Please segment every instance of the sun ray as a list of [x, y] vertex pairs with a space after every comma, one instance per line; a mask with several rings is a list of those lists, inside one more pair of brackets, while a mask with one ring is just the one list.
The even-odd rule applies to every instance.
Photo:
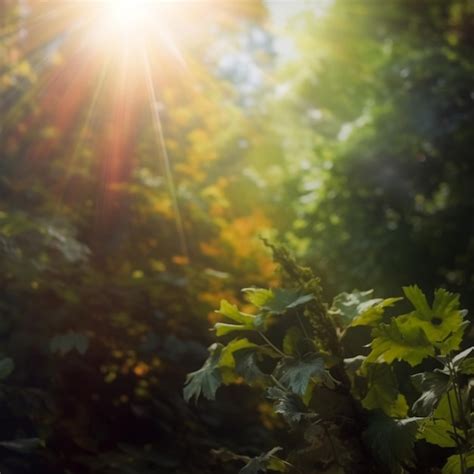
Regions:
[[153, 124], [161, 154], [165, 177], [172, 202], [176, 225], [181, 251], [184, 257], [189, 261], [189, 253], [180, 209], [169, 156], [166, 146], [164, 134], [159, 111], [157, 105], [158, 103], [152, 77], [149, 55], [146, 46], [143, 51], [143, 57], [146, 74], [146, 78]]

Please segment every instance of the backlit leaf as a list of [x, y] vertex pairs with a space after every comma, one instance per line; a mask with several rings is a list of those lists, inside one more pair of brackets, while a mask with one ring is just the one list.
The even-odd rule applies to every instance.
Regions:
[[417, 437], [437, 446], [449, 448], [456, 447], [456, 443], [452, 435], [453, 431], [453, 427], [450, 423], [443, 419], [428, 418], [424, 421], [420, 422], [420, 428]]
[[206, 398], [211, 400], [215, 399], [215, 394], [221, 383], [221, 377], [218, 366], [223, 346], [220, 344], [214, 343], [209, 348], [210, 355], [204, 364], [202, 368], [187, 375], [186, 382], [183, 393], [185, 401], [189, 401], [194, 397], [196, 401], [202, 394]]
[[422, 329], [415, 324], [406, 323], [402, 325], [397, 317], [391, 320], [390, 324], [383, 324], [373, 330], [373, 334], [374, 338], [370, 345], [372, 349], [365, 362], [381, 363], [384, 362], [390, 364], [395, 360], [406, 361], [412, 366], [416, 366], [424, 359], [429, 356], [434, 356], [435, 352], [433, 347], [428, 340]]

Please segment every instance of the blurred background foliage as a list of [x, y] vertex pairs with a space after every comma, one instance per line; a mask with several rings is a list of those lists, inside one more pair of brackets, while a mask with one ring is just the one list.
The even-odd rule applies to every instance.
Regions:
[[474, 141], [474, 5], [470, 0], [257, 2], [201, 1], [162, 10], [156, 29], [164, 31], [160, 44], [144, 53], [106, 37], [96, 37], [87, 26], [97, 2], [0, 0], [0, 315], [1, 388], [0, 469], [4, 473], [197, 473], [226, 472], [209, 450], [221, 446], [254, 455], [271, 445], [280, 424], [252, 392], [239, 386], [226, 388], [210, 411], [205, 403], [190, 408], [181, 399], [184, 374], [201, 366], [212, 338], [207, 329], [221, 298], [238, 302], [242, 286], [275, 286], [279, 277], [258, 235], [282, 241], [323, 277], [328, 298], [342, 290], [374, 288], [380, 296], [398, 295], [400, 286], [416, 282], [428, 293], [439, 285], [461, 293], [465, 308], [474, 304], [474, 213], [472, 145]]

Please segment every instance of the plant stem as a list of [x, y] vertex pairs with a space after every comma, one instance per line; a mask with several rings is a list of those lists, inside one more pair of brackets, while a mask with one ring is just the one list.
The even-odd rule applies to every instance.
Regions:
[[271, 378], [274, 383], [281, 389], [286, 392], [288, 391], [286, 387], [279, 381], [278, 380], [275, 376], [271, 375]]
[[449, 407], [452, 424], [455, 437], [455, 441], [458, 451], [460, 459], [461, 467], [461, 474], [466, 474], [466, 469], [465, 462], [463, 454], [461, 450], [461, 446], [459, 442], [459, 438], [455, 424], [454, 412], [452, 407], [450, 395], [448, 389], [447, 393], [448, 405]]
[[259, 334], [266, 343], [276, 352], [280, 355], [285, 358], [289, 357], [285, 354], [275, 345], [260, 331], [258, 331]]

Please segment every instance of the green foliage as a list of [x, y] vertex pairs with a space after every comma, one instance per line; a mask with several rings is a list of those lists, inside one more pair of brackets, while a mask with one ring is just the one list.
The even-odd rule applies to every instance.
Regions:
[[220, 359], [222, 353], [223, 345], [215, 343], [208, 348], [210, 355], [201, 369], [200, 369], [187, 375], [186, 385], [184, 389], [184, 397], [186, 401], [190, 401], [193, 397], [197, 399], [201, 394], [206, 398], [211, 400], [215, 398], [215, 394], [222, 381], [219, 369]]
[[88, 349], [89, 343], [89, 339], [86, 335], [69, 331], [68, 333], [54, 336], [50, 342], [50, 349], [52, 353], [59, 353], [60, 355], [64, 355], [74, 350], [76, 350], [79, 354], [84, 355]]
[[[382, 472], [402, 473], [416, 469], [415, 445], [419, 439], [442, 448], [455, 448], [462, 459], [462, 473], [467, 474], [472, 440], [468, 434], [472, 427], [469, 385], [464, 377], [471, 371], [473, 347], [456, 354], [446, 348], [459, 346], [458, 333], [465, 328], [464, 313], [459, 308], [459, 297], [444, 290], [436, 290], [432, 308], [421, 290], [415, 286], [404, 288], [405, 295], [415, 308], [412, 313], [392, 316], [388, 323], [384, 322], [386, 309], [395, 305], [401, 298], [378, 299], [372, 298], [373, 291], [345, 293], [336, 297], [330, 310], [323, 300], [319, 281], [312, 287], [315, 280], [310, 270], [299, 267], [283, 249], [272, 247], [275, 257], [291, 281], [300, 285], [291, 291], [282, 289], [278, 304], [272, 305], [279, 293], [276, 289], [268, 290], [254, 288], [247, 291], [247, 299], [257, 306], [258, 315], [247, 315], [225, 302], [221, 303], [220, 313], [245, 327], [252, 339], [238, 338], [219, 346], [219, 351], [212, 352], [202, 369], [189, 375], [184, 398], [199, 397], [201, 390], [206, 398], [213, 398], [221, 379], [226, 383], [233, 382], [239, 374], [250, 385], [266, 388], [266, 397], [272, 401], [274, 412], [282, 417], [295, 433], [300, 433], [304, 444], [289, 452], [287, 460], [292, 465], [280, 464], [298, 472]], [[340, 359], [344, 352], [341, 336], [347, 341], [359, 325], [369, 327], [372, 335], [369, 354]], [[397, 373], [407, 364], [414, 368], [427, 359], [442, 367], [412, 375], [411, 382], [420, 395], [411, 406], [407, 402], [412, 396], [400, 382]], [[339, 348], [331, 352], [320, 351], [320, 335], [332, 334], [335, 322], [325, 332], [320, 326], [328, 318], [339, 319], [338, 325], [343, 324], [338, 339]], [[241, 472], [257, 472], [271, 467], [265, 454], [251, 460]], [[252, 322], [260, 316], [276, 315], [280, 316], [265, 334]], [[347, 423], [357, 426], [361, 423], [361, 414], [367, 427], [357, 444], [347, 432]], [[285, 320], [289, 322], [280, 346], [271, 340], [275, 324], [282, 324]], [[318, 315], [316, 331], [313, 318], [315, 308], [326, 313]], [[266, 361], [263, 371], [257, 364], [257, 354]], [[311, 297], [300, 298], [310, 287], [314, 290]], [[371, 455], [370, 460], [361, 449], [361, 441]], [[208, 389], [210, 375], [214, 383], [212, 391]], [[454, 464], [454, 459], [448, 458], [448, 465]]]

